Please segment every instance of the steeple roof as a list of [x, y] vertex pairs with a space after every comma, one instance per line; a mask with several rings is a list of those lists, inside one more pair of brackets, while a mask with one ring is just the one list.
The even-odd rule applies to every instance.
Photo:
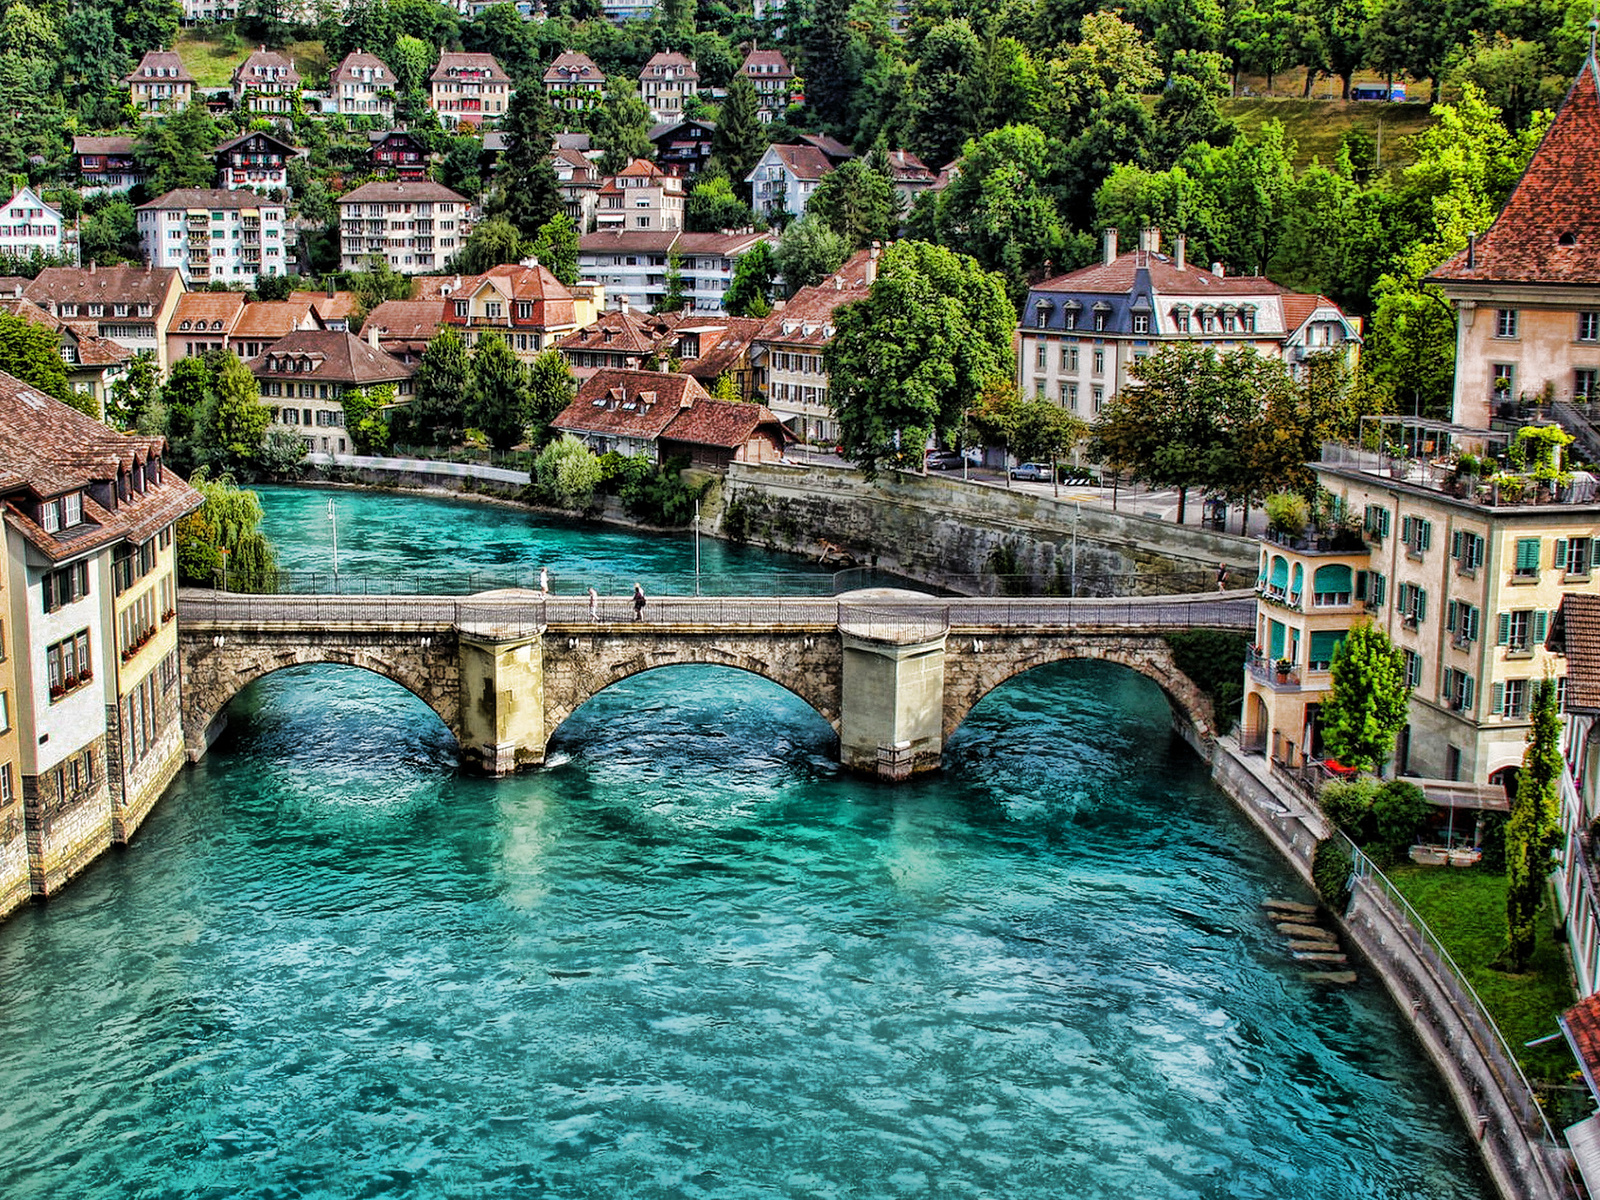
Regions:
[[1595, 59], [1591, 56], [1584, 64], [1522, 176], [1495, 222], [1474, 246], [1455, 255], [1427, 277], [1433, 282], [1479, 282], [1586, 285], [1600, 283], [1600, 208], [1593, 200], [1600, 187], [1600, 90]]

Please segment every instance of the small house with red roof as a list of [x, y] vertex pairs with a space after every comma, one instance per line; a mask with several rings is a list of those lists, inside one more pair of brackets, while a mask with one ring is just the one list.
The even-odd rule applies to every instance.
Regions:
[[271, 407], [280, 423], [296, 428], [305, 440], [308, 453], [342, 454], [349, 449], [342, 399], [346, 392], [394, 384], [398, 401], [410, 396], [413, 367], [397, 360], [372, 343], [350, 333], [316, 329], [289, 333], [246, 364], [259, 382], [261, 401]]
[[658, 457], [663, 461], [678, 457], [688, 458], [689, 466], [723, 470], [732, 462], [747, 463], [782, 462], [786, 449], [795, 439], [772, 412], [761, 404], [704, 399], [684, 407], [668, 425], [658, 440]]
[[167, 361], [172, 364], [183, 358], [229, 348], [246, 306], [246, 297], [240, 292], [194, 291], [181, 294], [166, 326]]
[[496, 125], [504, 117], [514, 92], [511, 79], [493, 55], [479, 52], [443, 52], [429, 79], [429, 103], [446, 129], [459, 124], [482, 127]]
[[1171, 342], [1199, 342], [1215, 346], [1220, 354], [1247, 346], [1266, 356], [1280, 357], [1297, 376], [1310, 356], [1322, 353], [1340, 354], [1353, 364], [1361, 343], [1360, 325], [1326, 297], [1295, 293], [1262, 276], [1228, 276], [1219, 262], [1205, 270], [1187, 263], [1184, 238], [1177, 238], [1170, 254], [1163, 252], [1159, 229], [1142, 231], [1138, 250], [1118, 254], [1116, 229], [1106, 230], [1103, 262], [1040, 282], [1029, 291], [1018, 333], [1017, 385], [1024, 396], [1050, 400], [1090, 420], [1106, 400], [1118, 393], [1142, 359]]
[[586, 53], [568, 50], [557, 56], [543, 74], [542, 79], [551, 106], [563, 113], [581, 113], [597, 107], [602, 100], [606, 77], [601, 69]]
[[643, 159], [633, 159], [620, 173], [605, 180], [599, 190], [595, 215], [597, 230], [658, 231], [674, 231], [683, 229], [686, 198], [682, 179], [668, 174], [655, 164]]
[[1593, 199], [1600, 182], [1600, 95], [1595, 58], [1587, 58], [1522, 176], [1492, 226], [1424, 279], [1439, 286], [1458, 311], [1453, 417], [1457, 424], [1486, 428], [1492, 415], [1513, 415], [1520, 398], [1595, 399], [1600, 378], [1600, 216]]
[[[492, 332], [503, 336], [520, 360], [531, 361], [554, 341], [579, 328], [579, 301], [546, 267], [533, 263], [500, 265], [483, 274], [465, 279], [450, 295], [444, 310], [444, 322], [460, 328], [469, 347], [476, 346], [484, 335]], [[592, 319], [592, 303], [582, 315]]]
[[760, 462], [780, 460], [791, 439], [775, 416], [761, 405], [713, 400], [695, 378], [683, 373], [606, 368], [585, 379], [572, 403], [551, 423], [553, 428], [583, 439], [597, 455], [612, 452], [659, 461], [682, 455], [699, 466], [724, 467], [729, 461]]
[[141, 115], [174, 112], [186, 106], [191, 100], [196, 82], [176, 51], [161, 49], [146, 52], [134, 70], [122, 81], [129, 86], [132, 105]]
[[745, 178], [745, 182], [751, 185], [753, 205], [764, 216], [772, 217], [787, 214], [794, 217], [800, 216], [821, 178], [835, 167], [823, 150], [813, 145], [775, 145], [768, 147], [755, 167]]
[[678, 52], [663, 51], [651, 56], [639, 74], [640, 94], [658, 123], [676, 120], [683, 114], [684, 103], [688, 97], [698, 93], [700, 77], [697, 67], [693, 60]]
[[301, 77], [290, 58], [276, 51], [268, 51], [262, 46], [247, 57], [233, 73], [231, 87], [235, 109], [261, 116], [287, 116], [294, 111], [301, 92]]
[[774, 49], [765, 50], [751, 49], [739, 69], [739, 75], [749, 80], [755, 89], [758, 101], [758, 116], [762, 123], [769, 123], [782, 117], [791, 101], [795, 74], [782, 53]]

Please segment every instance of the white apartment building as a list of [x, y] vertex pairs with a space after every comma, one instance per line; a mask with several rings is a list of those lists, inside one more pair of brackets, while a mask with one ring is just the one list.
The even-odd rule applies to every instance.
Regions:
[[378, 56], [358, 49], [345, 57], [331, 75], [329, 86], [330, 113], [346, 117], [377, 117], [388, 125], [394, 118], [395, 80], [392, 72]]
[[375, 256], [383, 258], [392, 268], [408, 275], [437, 272], [465, 241], [469, 228], [467, 199], [431, 181], [386, 181], [365, 184], [339, 199], [342, 270], [356, 270], [365, 267]]
[[177, 189], [140, 206], [136, 212], [141, 247], [149, 262], [156, 267], [177, 269], [186, 284], [204, 286], [215, 281], [251, 285], [258, 277], [288, 274], [285, 208], [250, 190]]
[[66, 230], [60, 211], [42, 200], [30, 187], [24, 186], [0, 210], [0, 255], [27, 257], [36, 250], [43, 255], [59, 256], [67, 247]]

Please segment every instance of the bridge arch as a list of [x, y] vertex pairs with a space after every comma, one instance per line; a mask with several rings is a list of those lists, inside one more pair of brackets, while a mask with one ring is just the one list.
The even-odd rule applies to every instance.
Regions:
[[179, 641], [183, 675], [185, 739], [192, 758], [202, 754], [216, 722], [231, 701], [251, 683], [283, 669], [296, 666], [331, 665], [351, 667], [383, 677], [409, 691], [431, 709], [460, 743], [462, 734], [459, 718], [459, 675], [455, 638], [354, 638], [346, 632], [336, 640], [310, 636], [292, 641], [231, 630], [223, 639], [185, 637]]
[[1209, 745], [1216, 735], [1216, 719], [1211, 699], [1177, 667], [1169, 645], [1159, 635], [1139, 636], [1082, 634], [1047, 640], [1003, 635], [992, 637], [952, 636], [947, 653], [943, 737], [947, 742], [979, 702], [995, 688], [1031, 670], [1057, 662], [1075, 660], [1103, 661], [1123, 666], [1156, 682], [1166, 697], [1179, 730], [1203, 757], [1209, 758]]
[[841, 691], [839, 684], [841, 653], [837, 634], [822, 633], [785, 645], [754, 636], [741, 638], [724, 630], [688, 637], [680, 631], [661, 639], [614, 641], [590, 646], [590, 638], [547, 638], [544, 660], [546, 737], [552, 736], [583, 704], [617, 683], [643, 673], [676, 666], [714, 666], [734, 669], [765, 679], [800, 699], [837, 733], [840, 725]]

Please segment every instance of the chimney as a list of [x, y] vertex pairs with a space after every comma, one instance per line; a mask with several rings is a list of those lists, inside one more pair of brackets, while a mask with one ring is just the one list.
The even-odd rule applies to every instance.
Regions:
[[1178, 269], [1181, 270], [1185, 269], [1186, 263], [1186, 235], [1180, 234], [1175, 237], [1175, 262]]
[[1117, 257], [1117, 242], [1118, 236], [1117, 229], [1113, 226], [1106, 229], [1103, 235], [1103, 262], [1107, 265], [1114, 263]]
[[368, 321], [366, 329], [367, 340], [370, 346], [375, 349], [379, 349], [379, 341], [378, 337], [379, 331], [375, 322]]
[[618, 311], [626, 316], [630, 311], [630, 307], [629, 298], [626, 294], [617, 296], [618, 304]]
[[326, 286], [326, 294], [329, 299], [333, 298], [335, 294], [335, 283], [331, 275], [328, 279]]
[[96, 273], [97, 267], [96, 261], [91, 259], [89, 266], [89, 272], [92, 276]]
[[1475, 269], [1476, 263], [1476, 242], [1477, 236], [1476, 231], [1469, 233], [1467, 248], [1467, 256], [1466, 265], [1468, 269]]
[[1211, 273], [1218, 278], [1224, 277], [1225, 273], [1222, 262], [1218, 261], [1214, 261], [1211, 266]]
[[[864, 282], [869, 287], [874, 283], [877, 276], [878, 260], [881, 253], [880, 243], [874, 239], [869, 251], [869, 256], [864, 273]], [[841, 278], [837, 283], [841, 291], [843, 282]]]

